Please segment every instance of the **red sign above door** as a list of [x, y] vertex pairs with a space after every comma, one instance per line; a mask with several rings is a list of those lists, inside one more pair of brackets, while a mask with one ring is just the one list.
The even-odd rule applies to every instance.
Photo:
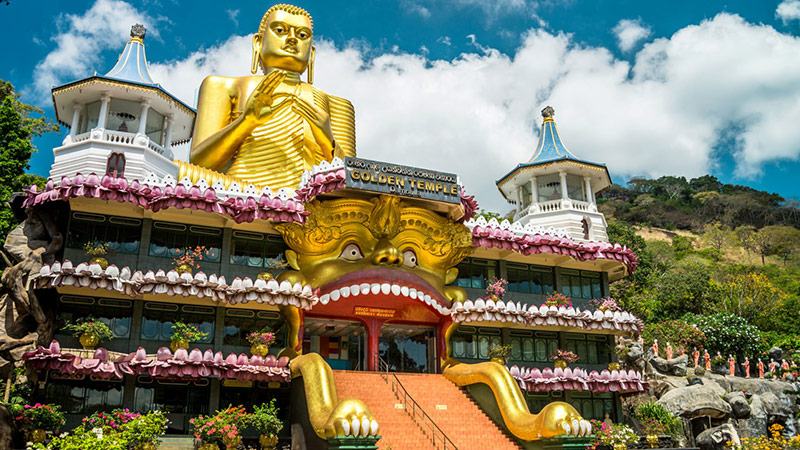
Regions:
[[394, 317], [396, 311], [395, 309], [366, 306], [354, 306], [353, 314], [357, 316], [372, 317], [389, 319]]

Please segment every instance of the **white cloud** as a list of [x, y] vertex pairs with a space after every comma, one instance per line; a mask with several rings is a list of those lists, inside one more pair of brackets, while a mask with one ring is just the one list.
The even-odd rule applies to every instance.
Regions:
[[[715, 166], [714, 148], [722, 131], [735, 124], [741, 130], [733, 153], [739, 175], [756, 175], [763, 163], [800, 156], [800, 128], [795, 125], [800, 112], [800, 38], [778, 32], [769, 26], [747, 23], [736, 15], [722, 14], [699, 24], [685, 27], [672, 36], [647, 43], [636, 55], [634, 63], [616, 59], [609, 50], [577, 44], [570, 35], [537, 30], [528, 32], [512, 56], [484, 46], [451, 60], [434, 60], [421, 55], [392, 52], [371, 58], [375, 51], [360, 43], [344, 45], [326, 41], [317, 42], [316, 87], [351, 100], [356, 107], [359, 156], [458, 173], [483, 207], [500, 211], [507, 210], [493, 182], [530, 155], [536, 143], [542, 106], [552, 104], [562, 137], [573, 153], [588, 160], [607, 163], [612, 172], [627, 176], [677, 174], [691, 177], [706, 173]], [[174, 94], [191, 104], [202, 78], [211, 74], [231, 76], [249, 75], [250, 37], [233, 36], [221, 44], [196, 51], [186, 58], [150, 67], [153, 78]]]
[[783, 0], [776, 9], [776, 17], [780, 18], [785, 25], [794, 20], [800, 20], [800, 0]]
[[619, 21], [612, 31], [617, 38], [619, 48], [624, 52], [627, 52], [631, 50], [641, 41], [650, 36], [652, 32], [650, 28], [644, 25], [640, 19], [632, 20], [628, 19], [624, 19]]
[[145, 24], [148, 37], [158, 37], [158, 32], [154, 25], [156, 21], [145, 14], [138, 11], [128, 3], [120, 0], [98, 0], [82, 15], [65, 14], [58, 17], [59, 31], [52, 39], [56, 47], [36, 67], [33, 84], [27, 93], [39, 101], [49, 99], [51, 86], [74, 80], [97, 71], [107, 70], [112, 68], [98, 67], [103, 50], [114, 49], [121, 50], [129, 35], [130, 27], [136, 23]]
[[238, 16], [241, 10], [237, 9], [227, 9], [226, 12], [229, 18], [234, 24], [235, 27], [238, 27], [239, 23], [238, 20]]

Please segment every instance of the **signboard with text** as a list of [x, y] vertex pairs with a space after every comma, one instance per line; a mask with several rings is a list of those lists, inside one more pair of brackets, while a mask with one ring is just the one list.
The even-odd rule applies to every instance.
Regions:
[[345, 157], [346, 179], [345, 186], [349, 188], [396, 195], [458, 204], [461, 200], [457, 176], [453, 174], [382, 162], [374, 161], [351, 157]]
[[393, 318], [395, 314], [396, 309], [376, 307], [366, 306], [354, 306], [354, 315], [359, 316], [366, 317], [387, 318]]

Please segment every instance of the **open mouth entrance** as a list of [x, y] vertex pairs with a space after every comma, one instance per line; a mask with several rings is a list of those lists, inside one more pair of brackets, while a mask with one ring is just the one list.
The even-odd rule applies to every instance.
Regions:
[[382, 359], [387, 362], [390, 372], [435, 373], [435, 335], [434, 328], [428, 327], [386, 323], [381, 328], [379, 346], [379, 354]]
[[366, 333], [364, 325], [360, 322], [352, 321], [317, 318], [306, 318], [304, 326], [303, 345], [303, 353], [306, 354], [311, 352], [320, 354], [333, 370], [366, 370]]

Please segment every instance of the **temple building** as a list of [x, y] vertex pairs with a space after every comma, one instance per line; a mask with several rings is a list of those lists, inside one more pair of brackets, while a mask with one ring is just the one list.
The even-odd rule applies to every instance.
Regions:
[[[93, 411], [122, 407], [140, 411], [159, 409], [169, 414], [171, 436], [190, 435], [189, 419], [231, 405], [253, 406], [276, 398], [285, 424], [279, 448], [337, 448], [337, 438], [352, 435], [357, 449], [392, 444], [394, 449], [435, 448], [529, 448], [585, 443], [590, 419], [622, 420], [620, 398], [646, 389], [640, 373], [615, 366], [615, 339], [638, 336], [642, 323], [627, 312], [601, 307], [591, 301], [609, 296], [609, 283], [631, 274], [639, 263], [633, 251], [608, 241], [605, 220], [594, 197], [612, 183], [604, 165], [579, 160], [565, 147], [555, 125], [553, 108], [545, 108], [539, 140], [529, 161], [519, 164], [496, 182], [500, 193], [518, 209], [512, 221], [476, 217], [477, 203], [449, 167], [418, 168], [357, 158], [353, 108], [348, 101], [325, 93], [299, 77], [309, 65], [293, 66], [305, 50], [301, 32], [297, 53], [277, 59], [254, 52], [253, 73], [262, 68], [271, 86], [251, 82], [262, 75], [228, 79], [228, 85], [241, 82], [243, 96], [268, 88], [301, 106], [273, 105], [265, 120], [250, 123], [249, 96], [216, 102], [217, 76], [203, 82], [196, 111], [166, 91], [151, 77], [145, 57], [144, 28], [137, 24], [116, 65], [109, 72], [52, 89], [56, 117], [71, 131], [58, 148], [46, 188], [27, 191], [23, 208], [53, 222], [52, 247], [31, 280], [37, 299], [52, 318], [53, 333], [23, 357], [37, 373], [36, 400], [62, 405], [72, 427]], [[83, 349], [79, 339], [63, 331], [63, 324], [90, 316], [109, 325], [114, 338], [92, 349]], [[178, 321], [196, 325], [206, 336], [186, 349], [170, 350], [171, 327]], [[267, 356], [252, 355], [246, 334], [268, 328], [277, 334]], [[278, 17], [302, 32], [305, 14], [277, 6], [267, 12], [262, 22]], [[315, 124], [305, 108], [329, 108], [330, 126]], [[579, 359], [565, 368], [553, 366], [558, 351], [574, 352]], [[175, 261], [199, 246], [194, 269], [186, 271]], [[188, 161], [174, 160], [172, 147], [192, 140]], [[87, 243], [106, 245], [105, 262], [86, 254]], [[490, 351], [509, 346], [506, 364], [491, 361]], [[254, 160], [287, 168], [283, 174], [251, 165]], [[501, 176], [508, 168], [498, 167], [486, 170]], [[557, 292], [570, 301], [552, 300]]]

